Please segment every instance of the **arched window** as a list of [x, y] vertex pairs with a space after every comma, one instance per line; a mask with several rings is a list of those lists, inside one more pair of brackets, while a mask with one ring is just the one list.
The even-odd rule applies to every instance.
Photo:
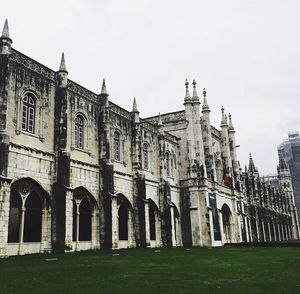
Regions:
[[11, 190], [10, 203], [10, 210], [9, 221], [8, 238], [8, 242], [11, 243], [15, 243], [19, 242], [20, 224], [20, 218], [21, 214], [22, 202], [21, 198], [18, 192], [14, 189]]
[[166, 154], [166, 168], [167, 176], [170, 176], [170, 154], [168, 151]]
[[87, 198], [84, 198], [81, 202], [79, 207], [79, 211], [80, 215], [79, 216], [79, 241], [91, 241], [91, 206]]
[[147, 170], [149, 169], [149, 150], [148, 145], [149, 144], [145, 143], [143, 145], [143, 168]]
[[119, 240], [128, 240], [128, 213], [129, 213], [127, 208], [123, 202], [120, 207], [118, 212], [119, 232]]
[[42, 203], [40, 198], [36, 192], [31, 192], [29, 196], [27, 198], [25, 203], [25, 207], [24, 232], [24, 242], [40, 242], [41, 240], [42, 222]]
[[120, 135], [117, 131], [116, 133], [115, 131], [113, 141], [114, 157], [115, 160], [120, 161]]
[[80, 114], [78, 114], [75, 119], [75, 147], [82, 149], [84, 148], [84, 119], [82, 115]]
[[150, 240], [156, 240], [156, 232], [155, 217], [155, 213], [153, 208], [151, 207], [149, 207], [149, 216], [150, 232]]
[[22, 112], [22, 130], [27, 132], [34, 133], [35, 129], [35, 116], [36, 104], [35, 100], [32, 95], [28, 94], [26, 94], [23, 99]]

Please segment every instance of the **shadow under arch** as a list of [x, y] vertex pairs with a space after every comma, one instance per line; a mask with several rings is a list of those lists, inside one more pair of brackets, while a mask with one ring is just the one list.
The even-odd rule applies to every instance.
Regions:
[[221, 209], [222, 215], [223, 226], [224, 240], [225, 238], [224, 242], [230, 243], [232, 240], [232, 214], [230, 209], [228, 205], [227, 204], [223, 204]]

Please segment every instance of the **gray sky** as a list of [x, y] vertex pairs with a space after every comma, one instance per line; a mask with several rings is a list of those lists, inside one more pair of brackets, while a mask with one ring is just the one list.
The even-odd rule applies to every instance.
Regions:
[[61, 52], [65, 52], [69, 78], [97, 93], [100, 91], [102, 77], [106, 78], [108, 90], [112, 101], [129, 110], [131, 109], [133, 97], [136, 97], [141, 117], [183, 109], [184, 89], [185, 79], [196, 79], [199, 95], [206, 87], [208, 102], [210, 104], [212, 124], [219, 129], [221, 117], [221, 105], [231, 114], [235, 128], [241, 166], [248, 162], [249, 152], [252, 152], [254, 160], [261, 174], [275, 173], [277, 161], [277, 145], [286, 138], [289, 131], [299, 130], [300, 92], [300, 16], [300, 1], [296, 0], [187, 0], [183, 1], [175, 0], [161, 1], [153, 0], [59, 0], [45, 1], [37, 0], [17, 1], [12, 0], [1, 3], [0, 23], [4, 24], [4, 20], [8, 17], [13, 47], [56, 71], [59, 65]]

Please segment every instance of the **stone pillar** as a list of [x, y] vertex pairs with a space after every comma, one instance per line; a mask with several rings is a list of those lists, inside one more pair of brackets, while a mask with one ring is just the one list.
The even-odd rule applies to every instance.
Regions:
[[262, 238], [263, 240], [261, 241], [266, 242], [266, 236], [264, 222], [262, 221], [261, 223], [263, 235], [262, 237], [264, 238]]
[[277, 240], [276, 232], [275, 223], [272, 223], [273, 230], [274, 234], [274, 241], [278, 241]]
[[10, 199], [10, 194], [11, 186], [10, 188], [11, 179], [5, 178], [0, 175], [0, 258], [2, 257], [6, 257], [7, 255], [7, 247], [8, 233], [9, 215], [10, 205], [9, 207]]
[[76, 240], [75, 251], [80, 251], [79, 236], [80, 219], [80, 214], [79, 210], [80, 202], [79, 204], [76, 200], [76, 225], [77, 223], [76, 228]]
[[158, 247], [162, 247], [161, 231], [160, 227], [161, 229], [161, 224], [158, 211], [155, 211], [155, 221], [156, 237], [156, 245], [154, 246]]
[[170, 207], [171, 219], [171, 226], [172, 242], [172, 247], [176, 247], [176, 243], [175, 228], [174, 213], [174, 206], [172, 206]]
[[247, 218], [247, 222], [248, 226], [246, 226], [250, 229], [248, 230], [249, 232], [249, 241], [252, 242], [253, 242], [253, 240], [252, 227], [250, 218]]
[[132, 248], [135, 247], [135, 242], [133, 226], [133, 213], [130, 209], [128, 212], [128, 248]]
[[269, 241], [272, 241], [271, 234], [270, 222], [267, 222], [268, 227]]
[[146, 247], [150, 247], [151, 244], [150, 239], [150, 227], [149, 210], [149, 202], [148, 200], [144, 200], [144, 204], [145, 218], [145, 229], [146, 243]]
[[283, 224], [280, 224], [281, 233], [282, 237], [282, 241], [285, 241], [285, 237], [284, 233]]
[[119, 244], [119, 235], [118, 228], [119, 220], [118, 213], [117, 196], [113, 196], [115, 195], [111, 196], [111, 207], [112, 213], [111, 211], [112, 219], [112, 249], [117, 249]]
[[44, 206], [42, 210], [42, 222], [41, 235], [40, 252], [41, 253], [43, 253], [47, 245], [46, 243], [47, 239], [47, 221], [48, 223], [47, 215], [47, 211], [45, 207], [45, 203], [44, 202]]
[[91, 215], [91, 249], [97, 249], [97, 237], [96, 239], [97, 233], [96, 218], [96, 214], [94, 210], [94, 207]]
[[224, 231], [223, 220], [222, 211], [220, 210], [218, 210], [219, 218], [220, 225], [221, 241], [223, 245], [226, 243]]
[[281, 232], [279, 223], [277, 223], [278, 239], [278, 241], [282, 241]]
[[243, 217], [245, 229], [246, 235], [246, 242], [249, 242], [250, 240], [248, 225], [248, 218], [244, 215]]
[[22, 205], [20, 218], [20, 222], [19, 239], [19, 249], [18, 254], [20, 255], [24, 255], [23, 240], [24, 226], [25, 210], [26, 212], [25, 205], [25, 201], [23, 197], [22, 198]]
[[[69, 189], [66, 189], [66, 193], [65, 213], [65, 242], [64, 240], [65, 246], [65, 252], [68, 252], [72, 250], [73, 248], [73, 201], [73, 190]], [[77, 223], [77, 228], [79, 225], [79, 223]]]

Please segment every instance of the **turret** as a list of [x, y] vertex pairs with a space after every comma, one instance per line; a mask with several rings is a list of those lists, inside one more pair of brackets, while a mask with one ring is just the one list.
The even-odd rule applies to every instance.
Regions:
[[68, 72], [66, 68], [65, 59], [64, 53], [62, 53], [61, 61], [59, 69], [57, 73], [58, 85], [59, 88], [66, 88], [68, 83]]
[[230, 152], [229, 139], [229, 134], [227, 116], [226, 116], [224, 111], [224, 107], [222, 106], [221, 110], [222, 114], [221, 127], [221, 148], [223, 160], [223, 172], [223, 176], [224, 184], [227, 186], [232, 187], [233, 185], [232, 161]]
[[203, 98], [202, 115], [203, 113], [202, 120], [202, 132], [204, 148], [205, 163], [207, 172], [207, 176], [210, 180], [215, 181], [217, 181], [216, 174], [214, 156], [213, 157], [212, 140], [211, 128], [210, 117], [210, 111], [206, 96], [208, 94], [207, 93], [204, 87], [203, 92]]
[[4, 25], [1, 37], [0, 38], [0, 55], [9, 55], [11, 54], [11, 50], [12, 40], [9, 35], [9, 32], [8, 21], [6, 18]]

